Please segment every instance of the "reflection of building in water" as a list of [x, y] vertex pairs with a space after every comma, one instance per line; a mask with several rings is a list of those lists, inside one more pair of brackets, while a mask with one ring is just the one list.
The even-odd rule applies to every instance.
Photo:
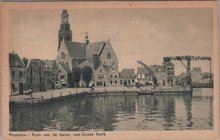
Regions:
[[10, 123], [10, 131], [22, 131], [33, 130], [37, 131], [48, 130], [76, 131], [83, 130], [147, 130], [182, 129], [211, 129], [213, 126], [213, 96], [195, 96], [191, 97], [191, 95], [166, 95], [144, 96], [112, 96], [95, 96], [85, 97], [85, 96], [74, 98], [66, 102], [57, 102], [54, 104], [36, 107], [18, 108], [11, 106], [10, 112], [11, 116]]
[[163, 112], [162, 114], [164, 119], [166, 123], [162, 125], [166, 128], [164, 129], [170, 129], [171, 126], [172, 128], [175, 118], [175, 96], [163, 96], [162, 99], [163, 99], [162, 102], [163, 106], [162, 108]]
[[192, 104], [192, 96], [190, 95], [184, 95], [183, 98], [184, 103], [187, 117], [187, 125], [186, 123], [187, 127], [192, 127], [193, 124], [192, 119], [192, 110], [191, 112], [192, 108], [191, 110]]

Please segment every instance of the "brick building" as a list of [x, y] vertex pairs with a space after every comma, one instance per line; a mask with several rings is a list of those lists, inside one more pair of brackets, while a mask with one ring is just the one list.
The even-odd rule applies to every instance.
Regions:
[[122, 69], [122, 71], [120, 73], [120, 85], [124, 86], [135, 85], [135, 78], [134, 69], [132, 68], [128, 69]]
[[12, 95], [23, 94], [25, 91], [25, 87], [26, 79], [25, 81], [26, 70], [25, 65], [21, 59], [18, 54], [13, 53], [9, 53], [9, 72], [10, 76], [9, 74], [10, 80], [10, 95]]
[[31, 59], [29, 60], [28, 61], [28, 62], [26, 66], [26, 90], [32, 89], [33, 92], [40, 91], [45, 91], [47, 87], [46, 88], [45, 79], [45, 67], [43, 61], [39, 59]]

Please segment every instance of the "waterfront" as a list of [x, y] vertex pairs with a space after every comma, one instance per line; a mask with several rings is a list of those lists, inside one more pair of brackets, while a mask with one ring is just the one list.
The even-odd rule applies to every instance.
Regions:
[[10, 108], [10, 131], [48, 131], [52, 130], [69, 131], [103, 130], [109, 131], [126, 130], [199, 130], [213, 129], [213, 89], [194, 89], [193, 95], [160, 95], [148, 96], [144, 95], [136, 96], [138, 95], [102, 96], [83, 96], [74, 98], [66, 102], [62, 102], [55, 104], [37, 107], [17, 108]]

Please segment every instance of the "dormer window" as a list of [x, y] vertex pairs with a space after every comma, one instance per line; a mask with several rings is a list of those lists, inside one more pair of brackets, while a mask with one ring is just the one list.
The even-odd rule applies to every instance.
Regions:
[[63, 52], [61, 52], [61, 60], [65, 60], [65, 53]]
[[19, 65], [17, 61], [15, 63], [15, 67], [18, 67]]

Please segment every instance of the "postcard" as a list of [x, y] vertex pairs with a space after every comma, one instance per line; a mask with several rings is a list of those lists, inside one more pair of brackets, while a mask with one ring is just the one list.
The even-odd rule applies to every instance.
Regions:
[[1, 99], [1, 132], [3, 140], [24, 139], [128, 139], [182, 139], [217, 140], [219, 131], [218, 58], [218, 6], [216, 1], [200, 1], [140, 2], [130, 2], [71, 2], [61, 3], [57, 2], [49, 3], [17, 3], [13, 2], [1, 4], [1, 32], [0, 36], [1, 46]]

